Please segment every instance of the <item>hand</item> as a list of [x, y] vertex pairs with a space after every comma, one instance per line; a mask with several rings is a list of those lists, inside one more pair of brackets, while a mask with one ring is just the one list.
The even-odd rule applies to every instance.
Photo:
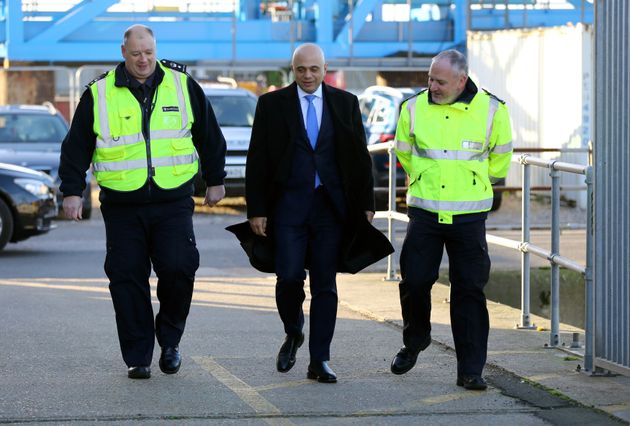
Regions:
[[218, 185], [216, 186], [207, 187], [205, 197], [203, 204], [210, 207], [214, 206], [225, 197], [225, 189], [224, 185]]
[[248, 218], [250, 226], [253, 232], [257, 235], [266, 237], [266, 235], [267, 217], [253, 217], [249, 219]]
[[77, 221], [82, 219], [82, 198], [79, 196], [68, 196], [64, 197], [62, 206], [65, 216], [69, 219]]
[[374, 216], [375, 213], [372, 211], [365, 211], [365, 212], [368, 222], [372, 223]]

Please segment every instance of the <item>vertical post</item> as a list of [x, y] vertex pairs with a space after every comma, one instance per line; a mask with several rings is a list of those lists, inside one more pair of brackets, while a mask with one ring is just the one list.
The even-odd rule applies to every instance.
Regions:
[[295, 39], [295, 22], [293, 12], [293, 0], [289, 0], [288, 5], [290, 13], [289, 15], [290, 47], [290, 51], [292, 52], [294, 51]]
[[594, 302], [593, 279], [593, 205], [593, 173], [592, 166], [586, 167], [586, 169], [587, 199], [586, 247], [585, 289], [585, 345], [584, 362], [586, 371], [593, 372], [594, 364], [593, 352], [594, 348]]
[[[526, 251], [521, 251], [521, 324], [516, 328], [523, 329], [534, 328], [530, 321], [530, 253]], [[523, 165], [522, 184], [522, 202], [521, 221], [522, 225], [521, 236], [521, 240], [524, 244], [530, 242], [530, 199], [531, 189], [530, 185], [531, 177], [531, 166], [524, 162], [528, 155], [522, 155], [521, 160]]]
[[[389, 165], [388, 180], [389, 178], [388, 187], [388, 194], [389, 198], [388, 203], [388, 238], [393, 244], [395, 237], [394, 220], [392, 216], [392, 212], [396, 211], [396, 173], [397, 169], [396, 164], [397, 161], [393, 142], [391, 142], [388, 149]], [[394, 262], [393, 254], [390, 254], [387, 259], [387, 281], [396, 281], [396, 269]]]
[[352, 66], [353, 58], [353, 49], [354, 37], [353, 33], [354, 13], [354, 7], [353, 0], [348, 0], [349, 15], [348, 28], [348, 39], [349, 53], [348, 64]]
[[454, 25], [453, 38], [453, 42], [456, 44], [465, 46], [467, 34], [466, 33], [467, 27], [466, 29], [467, 15], [468, 11], [466, 5], [467, 7], [468, 1], [466, 0], [458, 0], [454, 2], [455, 6], [455, 10], [453, 16], [452, 25]]
[[409, 9], [408, 17], [407, 34], [408, 47], [407, 58], [407, 66], [411, 67], [413, 55], [413, 26], [411, 16], [412, 4], [411, 0], [407, 0], [407, 4]]
[[78, 86], [75, 82], [74, 78], [74, 74], [71, 69], [67, 68], [69, 83], [69, 110], [68, 114], [69, 118], [69, 121], [72, 121], [76, 108], [76, 100], [77, 96], [76, 91]]
[[237, 2], [239, 0], [233, 0], [233, 10], [231, 27], [232, 45], [232, 66], [234, 66], [236, 62], [236, 57], [237, 53], [236, 46], [236, 32], [238, 7]]
[[509, 21], [509, 0], [504, 0], [504, 8], [505, 6], [504, 13], [504, 28], [502, 29], [506, 29], [510, 28]]
[[550, 174], [552, 181], [552, 216], [551, 231], [552, 233], [551, 244], [551, 318], [550, 347], [556, 347], [559, 343], [559, 307], [560, 303], [559, 296], [559, 265], [553, 261], [553, 257], [559, 254], [560, 228], [560, 194], [559, 183], [560, 173], [555, 168], [555, 162], [550, 163]]

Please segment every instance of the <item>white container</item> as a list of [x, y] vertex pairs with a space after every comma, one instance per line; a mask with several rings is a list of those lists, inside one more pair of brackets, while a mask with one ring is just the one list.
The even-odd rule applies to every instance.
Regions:
[[[592, 129], [592, 45], [593, 33], [591, 27], [579, 24], [575, 26], [497, 31], [487, 32], [483, 31], [469, 32], [467, 37], [470, 74], [476, 83], [506, 101], [512, 120], [514, 148], [588, 148]], [[587, 153], [564, 153], [552, 152], [532, 154], [539, 157], [587, 165], [590, 158]], [[548, 186], [551, 182], [548, 169], [532, 168], [532, 185]], [[521, 167], [513, 162], [506, 184], [510, 186], [521, 186]], [[586, 191], [563, 191], [562, 195], [568, 199], [576, 201], [581, 208], [586, 208]], [[561, 185], [584, 185], [584, 176], [561, 173]]]

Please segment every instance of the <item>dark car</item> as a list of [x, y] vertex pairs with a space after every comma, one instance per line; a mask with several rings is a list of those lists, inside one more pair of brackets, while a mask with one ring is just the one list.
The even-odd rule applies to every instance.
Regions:
[[48, 232], [51, 228], [51, 221], [58, 213], [56, 198], [56, 189], [52, 178], [45, 173], [9, 164], [0, 163], [0, 250], [2, 250], [8, 242], [17, 242], [36, 235]]
[[[383, 86], [370, 86], [358, 96], [364, 126], [366, 133], [367, 144], [371, 145], [394, 141], [400, 106], [403, 101], [418, 92], [408, 88], [394, 88]], [[381, 209], [387, 207], [389, 178], [389, 157], [386, 151], [371, 153], [373, 167], [373, 171], [377, 209]], [[406, 175], [399, 162], [396, 163], [396, 179], [397, 195], [404, 195], [406, 188]]]
[[[12, 105], [0, 106], [0, 162], [13, 164], [44, 172], [52, 177], [57, 189], [60, 183], [58, 173], [61, 143], [68, 130], [68, 125], [64, 118], [50, 103], [43, 105]], [[91, 215], [92, 208], [91, 195], [91, 175], [89, 171], [86, 176], [86, 188], [83, 194], [83, 218], [88, 219]], [[61, 208], [62, 194], [57, 190], [57, 203]]]
[[[396, 127], [402, 102], [419, 92], [421, 89], [403, 88], [395, 88], [384, 86], [371, 86], [358, 96], [368, 145], [376, 144], [395, 140]], [[373, 164], [373, 172], [375, 184], [375, 192], [377, 204], [377, 209], [386, 208], [387, 204], [387, 193], [389, 178], [389, 158], [387, 152], [371, 153]], [[403, 195], [406, 191], [406, 175], [399, 162], [397, 162], [396, 179], [397, 195]], [[494, 191], [492, 211], [497, 210], [500, 206], [502, 198], [502, 191]], [[505, 185], [505, 179], [501, 179], [493, 185], [501, 186]]]
[[[219, 125], [226, 141], [225, 188], [227, 196], [238, 196], [244, 194], [246, 157], [249, 146], [250, 139], [257, 101], [257, 97], [248, 90], [225, 84], [204, 84], [202, 86], [216, 116]], [[205, 190], [205, 185], [199, 175], [195, 183], [195, 195], [202, 195]]]

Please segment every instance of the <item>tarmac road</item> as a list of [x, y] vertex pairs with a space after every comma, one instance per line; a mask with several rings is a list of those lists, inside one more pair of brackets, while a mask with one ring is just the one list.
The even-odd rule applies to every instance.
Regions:
[[[158, 350], [154, 353], [153, 376], [149, 381], [128, 380], [116, 338], [114, 315], [102, 266], [104, 258], [104, 228], [98, 211], [91, 220], [75, 223], [61, 220], [51, 233], [9, 246], [0, 255], [0, 345], [3, 349], [0, 359], [0, 423], [65, 424], [196, 424], [304, 424], [465, 425], [621, 424], [612, 417], [531, 385], [498, 366], [489, 365], [485, 374], [491, 385], [487, 392], [471, 392], [455, 386], [455, 357], [452, 349], [436, 337], [448, 334], [448, 326], [436, 325], [434, 343], [421, 356], [416, 367], [404, 377], [391, 375], [388, 364], [401, 344], [400, 327], [373, 314], [381, 307], [378, 290], [393, 295], [390, 283], [376, 289], [379, 279], [373, 274], [357, 275], [340, 281], [340, 308], [330, 364], [339, 376], [339, 384], [321, 384], [305, 379], [308, 356], [306, 345], [299, 351], [297, 364], [287, 375], [275, 371], [275, 356], [284, 336], [274, 303], [274, 280], [269, 275], [258, 273], [249, 266], [236, 241], [222, 228], [245, 218], [240, 211], [216, 215], [195, 215], [195, 225], [201, 260], [191, 313], [181, 347], [184, 362], [180, 373], [168, 377], [157, 368]], [[383, 262], [371, 268], [383, 271]], [[364, 290], [373, 284], [374, 293]]]

